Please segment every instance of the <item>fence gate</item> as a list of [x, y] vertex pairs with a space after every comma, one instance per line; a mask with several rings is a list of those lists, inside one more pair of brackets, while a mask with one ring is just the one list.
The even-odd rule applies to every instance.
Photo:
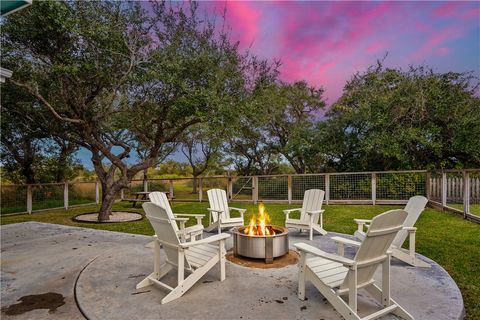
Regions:
[[231, 177], [231, 184], [230, 182], [231, 190], [231, 200], [252, 200], [253, 186], [253, 177]]

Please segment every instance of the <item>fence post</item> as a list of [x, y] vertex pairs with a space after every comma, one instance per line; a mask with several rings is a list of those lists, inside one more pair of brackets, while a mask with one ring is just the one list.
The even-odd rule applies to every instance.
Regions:
[[27, 211], [30, 215], [32, 212], [32, 203], [33, 205], [32, 196], [33, 192], [32, 191], [32, 185], [27, 185]]
[[67, 210], [69, 206], [69, 193], [68, 186], [69, 188], [68, 182], [65, 182], [64, 185], [64, 208]]
[[442, 176], [441, 193], [441, 199], [442, 207], [446, 207], [447, 201], [447, 176], [445, 172], [442, 172]]
[[143, 179], [143, 190], [144, 192], [148, 192], [148, 179]]
[[331, 174], [327, 173], [325, 175], [325, 200], [327, 206], [329, 204], [330, 196], [330, 175]]
[[97, 180], [95, 183], [95, 200], [96, 204], [99, 204], [100, 202], [100, 192], [99, 183]]
[[174, 197], [174, 188], [173, 181], [171, 178], [169, 181], [170, 186], [169, 187], [169, 197], [170, 199], [168, 200], [172, 200]]
[[257, 176], [253, 176], [252, 179], [252, 200], [255, 205], [258, 201], [258, 178]]
[[288, 175], [288, 203], [291, 204], [292, 198], [292, 176], [290, 175]]
[[464, 217], [465, 219], [470, 212], [470, 180], [469, 173], [466, 171], [464, 171], [463, 178], [463, 184], [464, 190], [463, 194], [464, 196], [463, 201]]
[[200, 178], [199, 177], [198, 182], [199, 202], [202, 202], [203, 198], [202, 200], [203, 194], [203, 190], [202, 186], [203, 180], [204, 179]]
[[376, 173], [372, 173], [371, 182], [371, 189], [372, 205], [375, 205], [376, 203]]
[[233, 178], [229, 177], [227, 179], [227, 196], [229, 200], [232, 200], [233, 196], [233, 186], [232, 179]]
[[124, 199], [124, 189], [122, 188], [120, 192], [120, 197], [123, 202]]
[[432, 184], [431, 177], [431, 172], [427, 171], [426, 174], [426, 182], [425, 180], [426, 186], [425, 184], [426, 192], [426, 197], [430, 202], [432, 190], [431, 189]]

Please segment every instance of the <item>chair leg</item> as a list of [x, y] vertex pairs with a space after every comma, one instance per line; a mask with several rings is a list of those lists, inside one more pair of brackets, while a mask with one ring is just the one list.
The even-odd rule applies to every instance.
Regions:
[[225, 264], [226, 261], [225, 256], [225, 240], [221, 240], [219, 243], [219, 250], [220, 268], [220, 281], [224, 281], [226, 277]]
[[298, 279], [298, 298], [301, 300], [305, 300], [305, 285], [306, 277], [305, 279], [306, 258], [307, 254], [301, 250], [300, 254], [299, 269], [298, 274], [299, 272]]

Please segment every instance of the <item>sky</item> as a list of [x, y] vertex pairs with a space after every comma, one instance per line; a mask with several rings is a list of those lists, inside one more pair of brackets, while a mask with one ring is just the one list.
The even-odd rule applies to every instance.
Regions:
[[[240, 42], [240, 49], [247, 50], [260, 57], [271, 60], [281, 59], [280, 79], [289, 82], [305, 79], [309, 84], [324, 88], [327, 105], [331, 105], [341, 94], [346, 81], [356, 72], [362, 72], [387, 55], [384, 64], [389, 67], [406, 68], [410, 65], [427, 65], [439, 72], [455, 71], [459, 72], [472, 71], [480, 77], [480, 2], [312, 2], [258, 1], [213, 2], [206, 1], [200, 3], [200, 9], [210, 15], [221, 13], [226, 5], [226, 23], [231, 29], [231, 40]], [[89, 151], [82, 150], [76, 155], [87, 167], [91, 168]], [[178, 161], [184, 161], [183, 155], [176, 153], [171, 157]]]

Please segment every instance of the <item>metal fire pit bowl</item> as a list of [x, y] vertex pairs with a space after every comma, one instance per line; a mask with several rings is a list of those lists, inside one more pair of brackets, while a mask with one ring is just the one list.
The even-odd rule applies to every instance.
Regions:
[[234, 241], [234, 256], [241, 256], [250, 258], [265, 259], [265, 263], [273, 263], [273, 258], [279, 257], [284, 255], [289, 251], [288, 233], [288, 229], [278, 226], [272, 226], [276, 234], [272, 236], [250, 236], [244, 233], [245, 226], [234, 228], [232, 232]]

